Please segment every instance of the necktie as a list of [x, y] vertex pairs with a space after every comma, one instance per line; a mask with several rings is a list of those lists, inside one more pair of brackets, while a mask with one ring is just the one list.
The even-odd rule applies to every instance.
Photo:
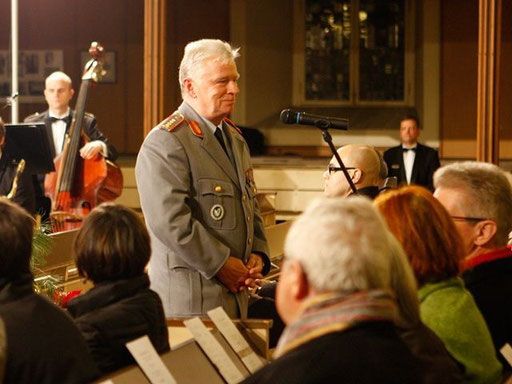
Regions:
[[71, 119], [70, 115], [67, 116], [62, 118], [50, 117], [50, 121], [53, 123], [59, 121], [63, 121], [68, 125]]
[[417, 147], [410, 148], [402, 147], [402, 151], [405, 152], [412, 151], [416, 152]]
[[224, 140], [221, 129], [218, 127], [217, 127], [214, 134], [217, 139], [222, 147], [224, 151], [228, 157], [229, 159], [229, 155]]

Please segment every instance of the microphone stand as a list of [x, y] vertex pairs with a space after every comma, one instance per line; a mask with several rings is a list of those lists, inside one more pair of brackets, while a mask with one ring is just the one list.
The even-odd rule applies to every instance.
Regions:
[[358, 194], [357, 190], [348, 172], [337, 151], [332, 142], [332, 137], [328, 131], [328, 127], [317, 126], [318, 128], [322, 130], [322, 135], [324, 140], [328, 145], [329, 146], [331, 151], [338, 162], [342, 170], [344, 175], [352, 190], [353, 194]]

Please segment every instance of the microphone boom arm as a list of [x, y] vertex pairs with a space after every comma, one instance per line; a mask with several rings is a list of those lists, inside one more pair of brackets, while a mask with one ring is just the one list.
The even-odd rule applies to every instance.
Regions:
[[337, 151], [332, 142], [332, 137], [326, 128], [322, 128], [318, 127], [322, 130], [322, 135], [324, 140], [328, 145], [330, 147], [331, 151], [338, 162], [347, 181], [354, 194], [358, 194], [357, 189], [350, 176], [348, 172]]

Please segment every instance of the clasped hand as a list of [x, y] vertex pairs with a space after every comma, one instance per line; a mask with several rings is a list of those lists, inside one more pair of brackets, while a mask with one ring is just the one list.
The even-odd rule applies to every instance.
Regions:
[[97, 140], [86, 143], [80, 150], [80, 154], [82, 158], [87, 159], [91, 159], [98, 154], [100, 154], [103, 149], [103, 145], [101, 141], [100, 140]]
[[230, 256], [217, 274], [217, 276], [224, 285], [233, 293], [237, 293], [237, 292], [255, 288], [260, 285], [260, 280], [262, 277], [263, 260], [259, 255], [252, 253], [247, 263], [244, 265], [240, 259]]

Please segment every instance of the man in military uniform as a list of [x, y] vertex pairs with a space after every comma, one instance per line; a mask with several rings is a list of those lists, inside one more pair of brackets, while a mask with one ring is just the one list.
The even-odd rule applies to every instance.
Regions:
[[237, 83], [239, 76], [235, 62], [238, 52], [227, 43], [217, 40], [200, 40], [187, 44], [180, 67], [179, 78], [183, 100], [178, 110], [152, 130], [146, 138], [138, 155], [135, 171], [142, 209], [151, 236], [153, 253], [149, 266], [151, 286], [161, 296], [167, 316], [188, 316], [204, 314], [211, 309], [221, 305], [231, 317], [246, 317], [248, 305], [247, 289], [270, 268], [267, 243], [256, 199], [256, 191], [248, 147], [237, 128], [226, 118], [232, 111], [239, 91]]

